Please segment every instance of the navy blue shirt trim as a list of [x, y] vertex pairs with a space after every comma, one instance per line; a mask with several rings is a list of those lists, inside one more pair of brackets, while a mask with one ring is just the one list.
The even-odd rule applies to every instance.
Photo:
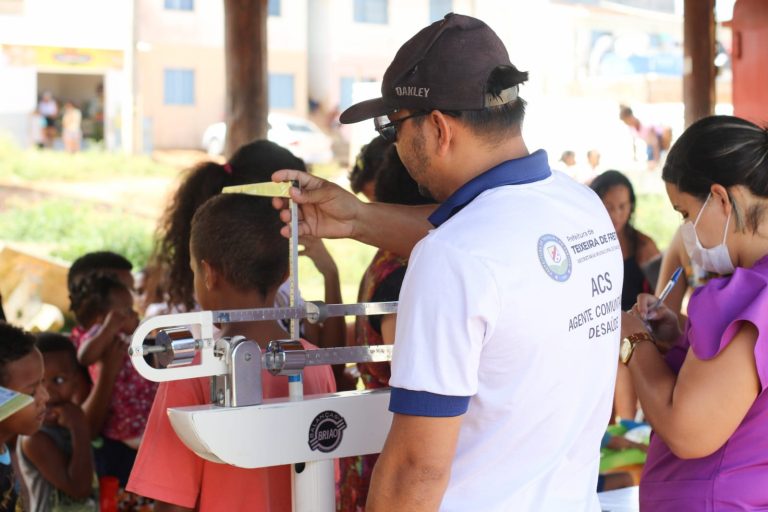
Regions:
[[484, 191], [501, 186], [525, 184], [543, 180], [551, 176], [552, 172], [549, 166], [547, 154], [544, 150], [539, 150], [529, 155], [518, 159], [506, 161], [477, 176], [463, 185], [457, 190], [431, 214], [428, 220], [437, 228], [452, 217]]
[[391, 387], [389, 410], [394, 413], [416, 416], [433, 417], [452, 417], [459, 416], [467, 412], [471, 397], [441, 395], [423, 391], [414, 391], [402, 388]]

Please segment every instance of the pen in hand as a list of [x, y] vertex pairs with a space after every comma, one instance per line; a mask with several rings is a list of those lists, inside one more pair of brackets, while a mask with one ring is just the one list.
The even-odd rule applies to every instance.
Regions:
[[659, 307], [668, 296], [676, 284], [679, 278], [683, 271], [683, 267], [680, 266], [675, 270], [670, 279], [663, 289], [659, 295], [657, 300], [648, 310], [649, 314], [652, 310], [653, 311]]
[[653, 333], [653, 330], [647, 318], [648, 314], [656, 310], [668, 296], [676, 284], [680, 276], [683, 272], [683, 267], [678, 267], [672, 275], [670, 279], [662, 290], [657, 299], [648, 309], [646, 313], [643, 317], [639, 317], [644, 324], [649, 333]]

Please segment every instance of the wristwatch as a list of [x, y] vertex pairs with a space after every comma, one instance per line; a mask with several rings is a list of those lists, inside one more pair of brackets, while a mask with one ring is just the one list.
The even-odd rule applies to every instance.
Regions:
[[637, 344], [643, 341], [653, 342], [653, 338], [648, 332], [640, 332], [629, 335], [621, 340], [620, 351], [620, 360], [623, 364], [627, 365], [632, 355]]

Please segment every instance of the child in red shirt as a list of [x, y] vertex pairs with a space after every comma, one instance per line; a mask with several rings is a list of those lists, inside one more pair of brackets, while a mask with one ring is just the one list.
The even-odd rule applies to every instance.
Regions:
[[[159, 500], [155, 510], [231, 511], [236, 510], [291, 511], [290, 466], [282, 466], [259, 469], [242, 469], [201, 459], [182, 444], [171, 427], [166, 412], [167, 408], [211, 403], [209, 379], [202, 378], [163, 383], [160, 387], [128, 486], [130, 491]], [[280, 234], [281, 222], [269, 199], [239, 194], [215, 196], [198, 209], [192, 221], [190, 249], [196, 299], [203, 309], [210, 310], [272, 307], [277, 290], [288, 272], [288, 242]], [[287, 338], [287, 334], [278, 322], [222, 324], [221, 336], [243, 335], [265, 347], [270, 340]], [[329, 366], [307, 368], [304, 373], [304, 390], [306, 394], [333, 392], [336, 384]], [[264, 398], [288, 396], [287, 378], [272, 376], [265, 371], [262, 375]], [[312, 348], [311, 344], [303, 342], [305, 347]]]

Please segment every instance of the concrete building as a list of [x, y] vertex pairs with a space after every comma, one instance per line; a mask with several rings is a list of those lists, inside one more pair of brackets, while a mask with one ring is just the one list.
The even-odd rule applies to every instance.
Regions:
[[[421, 28], [451, 11], [476, 16], [488, 22], [507, 44], [512, 62], [532, 76], [521, 92], [531, 103], [534, 126], [537, 108], [545, 104], [551, 110], [589, 99], [603, 102], [680, 103], [682, 92], [682, 0], [268, 0], [268, 57], [270, 110], [312, 118], [322, 127], [334, 128], [334, 116], [353, 102], [378, 93], [379, 82], [398, 47]], [[0, 129], [10, 130], [19, 141], [28, 139], [27, 121], [41, 91], [50, 90], [58, 97], [90, 105], [102, 103], [107, 147], [147, 152], [162, 148], [199, 148], [204, 128], [224, 119], [225, 99], [223, 1], [215, 0], [0, 0]], [[724, 82], [718, 93], [720, 101], [728, 101], [729, 84]], [[540, 126], [558, 122], [558, 113], [547, 113]], [[99, 85], [105, 92], [102, 100], [95, 95]], [[355, 138], [343, 132], [341, 139]]]
[[309, 64], [309, 97], [328, 111], [342, 110], [353, 103], [353, 84], [361, 82], [379, 82], [398, 48], [417, 31], [450, 12], [474, 15], [474, 1], [468, 0], [309, 0], [309, 7], [308, 46]]
[[7, 132], [23, 146], [29, 145], [32, 119], [31, 114], [36, 107], [40, 95], [45, 91], [51, 91], [61, 106], [65, 100], [74, 101], [83, 111], [83, 129], [86, 135], [105, 138], [110, 148], [120, 145], [124, 132], [131, 125], [123, 122], [123, 113], [131, 111], [130, 76], [130, 24], [124, 21], [131, 18], [131, 3], [123, 0], [70, 0], [63, 2], [52, 0], [1, 0], [0, 5], [0, 128]]
[[[204, 128], [225, 118], [224, 2], [205, 0], [137, 0], [136, 20], [136, 60], [137, 70], [136, 91], [142, 134], [142, 151], [149, 151], [153, 148], [199, 148]], [[306, 1], [270, 0], [268, 24], [268, 61], [271, 110], [305, 116], [308, 110], [307, 92], [307, 6]]]

